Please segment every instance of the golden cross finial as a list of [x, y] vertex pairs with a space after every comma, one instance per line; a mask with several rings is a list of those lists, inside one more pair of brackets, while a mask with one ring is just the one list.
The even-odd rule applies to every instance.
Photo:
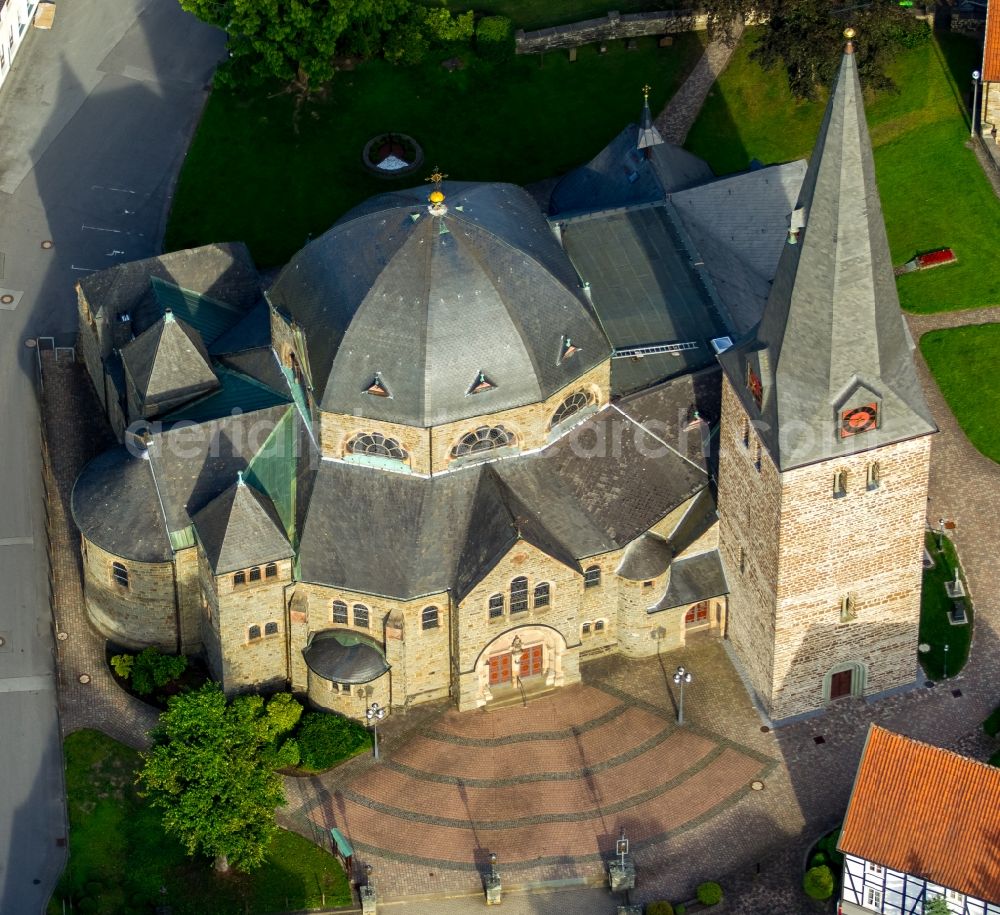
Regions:
[[433, 182], [435, 190], [440, 191], [443, 180], [450, 176], [441, 172], [439, 167], [435, 166], [431, 175], [424, 180], [426, 181]]
[[648, 104], [649, 95], [651, 88], [647, 83], [642, 87], [642, 91], [644, 96], [644, 102]]

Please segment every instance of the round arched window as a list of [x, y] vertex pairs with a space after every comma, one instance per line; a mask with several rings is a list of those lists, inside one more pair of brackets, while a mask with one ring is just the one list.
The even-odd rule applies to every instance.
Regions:
[[595, 404], [597, 398], [589, 391], [577, 391], [565, 398], [553, 414], [550, 424], [550, 428], [554, 428], [582, 410]]
[[385, 436], [377, 432], [358, 434], [348, 442], [346, 448], [346, 453], [350, 455], [362, 455], [382, 457], [400, 461], [408, 460], [409, 455], [397, 440]]
[[516, 438], [514, 434], [502, 426], [487, 427], [483, 426], [465, 435], [452, 449], [452, 457], [456, 458], [488, 451], [516, 444]]

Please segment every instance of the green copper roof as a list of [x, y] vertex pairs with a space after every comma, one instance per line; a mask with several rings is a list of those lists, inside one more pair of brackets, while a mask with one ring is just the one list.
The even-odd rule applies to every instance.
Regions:
[[157, 304], [162, 312], [170, 311], [196, 329], [207, 345], [220, 336], [244, 316], [244, 312], [229, 305], [205, 295], [182, 288], [153, 275], [150, 280]]
[[185, 420], [199, 423], [230, 415], [237, 410], [244, 413], [248, 413], [289, 402], [287, 398], [248, 376], [217, 365], [216, 373], [221, 385], [219, 389], [207, 396], [188, 404], [164, 417], [166, 421]]

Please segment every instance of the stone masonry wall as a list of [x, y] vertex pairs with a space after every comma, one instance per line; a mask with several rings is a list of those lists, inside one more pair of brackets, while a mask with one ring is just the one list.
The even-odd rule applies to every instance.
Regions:
[[1000, 82], [984, 82], [982, 86], [981, 109], [981, 116], [982, 135], [988, 143], [991, 139], [991, 130], [995, 126], [1000, 130]]
[[[177, 650], [177, 618], [173, 563], [142, 563], [124, 559], [106, 551], [84, 538], [82, 542], [82, 555], [85, 597], [88, 615], [92, 624], [105, 637], [127, 648], [140, 649], [153, 645], [170, 654]], [[112, 574], [112, 564], [117, 561], [125, 565], [129, 575], [129, 588], [116, 584]]]
[[197, 548], [191, 547], [175, 552], [175, 569], [177, 589], [177, 602], [180, 625], [180, 640], [182, 654], [195, 654], [200, 652], [202, 648], [201, 617], [203, 607], [202, 586]]
[[540, 53], [548, 50], [574, 47], [600, 41], [707, 29], [707, 19], [706, 14], [687, 9], [621, 15], [616, 11], [609, 12], [605, 17], [528, 32], [519, 29], [515, 35], [515, 46], [517, 54]]
[[744, 446], [744, 424], [748, 418], [725, 375], [723, 379], [718, 478], [719, 546], [730, 588], [728, 622], [728, 636], [754, 691], [768, 708], [771, 702], [774, 641], [775, 635], [774, 611], [778, 573], [778, 550], [781, 490], [779, 475], [766, 450], [762, 448], [760, 472], [755, 465], [759, 441], [754, 430], [750, 430], [749, 446]]
[[[929, 471], [930, 437], [924, 437], [786, 472], [782, 481], [780, 558], [776, 614], [772, 717], [780, 719], [819, 707], [829, 696], [824, 694], [824, 679], [836, 665], [863, 664], [865, 694], [873, 694], [912, 683], [916, 677], [923, 548]], [[844, 498], [833, 498], [833, 474], [840, 469], [847, 473], [847, 490]], [[846, 594], [853, 598], [855, 619], [841, 623], [841, 603]], [[879, 486], [866, 487], [866, 468], [875, 460], [879, 466]]]
[[[578, 390], [590, 390], [602, 406], [607, 403], [610, 395], [610, 360], [605, 360], [544, 401], [539, 403], [483, 415], [426, 429], [376, 421], [343, 414], [320, 413], [320, 435], [322, 452], [325, 457], [342, 458], [348, 441], [356, 434], [367, 432], [379, 432], [400, 442], [410, 455], [409, 465], [416, 473], [427, 474], [441, 472], [452, 465], [451, 450], [461, 437], [481, 426], [503, 425], [517, 435], [520, 448], [526, 450], [542, 448], [548, 441], [551, 417], [566, 397]], [[486, 393], [483, 402], [484, 406], [490, 404]]]

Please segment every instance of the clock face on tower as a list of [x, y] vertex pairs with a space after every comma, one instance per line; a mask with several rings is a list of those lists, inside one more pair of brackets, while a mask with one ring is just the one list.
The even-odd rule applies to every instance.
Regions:
[[841, 415], [840, 434], [842, 438], [861, 433], [878, 427], [878, 405], [874, 403], [845, 409]]

